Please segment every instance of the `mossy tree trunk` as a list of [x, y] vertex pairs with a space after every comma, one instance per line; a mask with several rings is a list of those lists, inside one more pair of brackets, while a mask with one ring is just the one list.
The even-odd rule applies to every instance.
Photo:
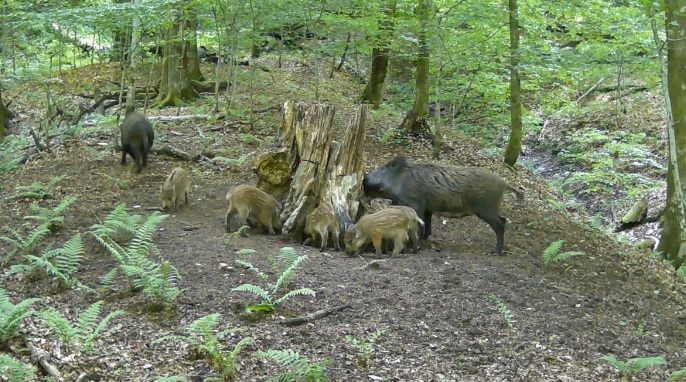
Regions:
[[432, 0], [420, 0], [416, 10], [420, 24], [418, 36], [418, 57], [416, 67], [415, 101], [412, 110], [407, 113], [400, 126], [403, 131], [409, 132], [417, 135], [425, 133], [429, 131], [427, 119], [429, 107], [429, 69], [431, 49], [429, 45], [428, 32], [431, 23], [432, 7]]
[[2, 88], [0, 84], [0, 141], [1, 143], [4, 139], [4, 133], [6, 129], [7, 125], [9, 121], [9, 112], [6, 107], [2, 98]]
[[510, 62], [511, 66], [510, 70], [511, 126], [509, 141], [505, 153], [504, 162], [511, 166], [515, 164], [521, 151], [522, 132], [521, 97], [520, 75], [518, 69], [520, 59], [519, 46], [519, 33], [517, 0], [509, 0], [509, 16], [510, 38]]
[[686, 191], [686, 138], [686, 14], [683, 10], [686, 5], [683, 0], [665, 0], [667, 48], [667, 79], [669, 120], [668, 129], [668, 154], [667, 195], [666, 207], [664, 213], [662, 235], [658, 249], [664, 253], [676, 269], [680, 268], [686, 255], [686, 206], [684, 206]]
[[176, 18], [173, 24], [166, 32], [166, 43], [164, 47], [164, 55], [162, 67], [162, 75], [160, 88], [160, 92], [157, 99], [157, 106], [177, 106], [184, 100], [190, 100], [200, 97], [193, 86], [190, 75], [189, 67], [190, 61], [188, 57], [190, 49], [190, 43], [186, 37], [187, 33], [188, 22], [183, 11], [179, 10]]
[[[285, 148], [264, 154], [257, 158], [255, 168], [259, 178], [258, 186], [275, 195], [283, 195], [282, 200], [284, 207], [281, 216], [283, 222], [283, 234], [292, 237], [298, 242], [302, 241], [306, 216], [322, 201], [330, 202], [337, 214], [342, 232], [357, 215], [364, 174], [364, 156], [363, 147], [367, 107], [361, 104], [345, 129], [337, 129], [333, 124], [335, 108], [316, 103], [285, 101], [280, 138]], [[340, 141], [336, 140], [335, 133], [344, 130], [344, 134]], [[281, 192], [276, 191], [268, 185], [281, 184]]]
[[389, 64], [390, 46], [392, 41], [394, 28], [394, 21], [396, 6], [396, 0], [387, 0], [385, 10], [379, 23], [379, 28], [381, 35], [377, 44], [372, 51], [372, 66], [369, 80], [361, 96], [361, 101], [371, 103], [374, 108], [378, 108], [381, 102], [383, 93], [383, 88], [387, 74]]
[[200, 70], [200, 60], [198, 55], [197, 32], [198, 22], [196, 13], [192, 11], [188, 13], [189, 17], [186, 22], [188, 34], [188, 43], [189, 45], [185, 59], [187, 59], [190, 79], [193, 81], [204, 81], [205, 79]]

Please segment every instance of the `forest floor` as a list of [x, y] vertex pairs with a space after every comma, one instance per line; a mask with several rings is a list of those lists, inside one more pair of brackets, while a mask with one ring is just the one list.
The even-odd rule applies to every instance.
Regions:
[[[281, 370], [276, 364], [255, 358], [256, 351], [294, 350], [316, 362], [331, 358], [327, 376], [333, 381], [616, 381], [618, 373], [600, 357], [611, 354], [622, 360], [636, 357], [663, 356], [670, 366], [650, 370], [640, 375], [642, 381], [664, 381], [669, 373], [686, 364], [683, 349], [686, 333], [683, 329], [686, 300], [681, 283], [666, 266], [603, 233], [586, 227], [579, 218], [555, 209], [547, 183], [525, 169], [512, 173], [499, 161], [479, 154], [483, 148], [467, 138], [451, 143], [438, 162], [488, 167], [527, 192], [522, 204], [507, 196], [502, 214], [508, 218], [505, 256], [491, 254], [496, 238], [490, 227], [475, 217], [459, 219], [434, 219], [433, 235], [418, 254], [405, 253], [395, 258], [386, 255], [379, 267], [364, 267], [375, 255], [353, 257], [331, 250], [325, 252], [252, 230], [249, 237], [231, 237], [224, 231], [225, 193], [235, 185], [257, 181], [248, 162], [238, 168], [207, 167], [154, 154], [140, 176], [119, 164], [120, 154], [98, 145], [102, 139], [97, 136], [66, 143], [57, 151], [32, 159], [19, 171], [1, 180], [5, 196], [12, 196], [20, 185], [47, 184], [56, 176], [66, 176], [50, 190], [55, 199], [41, 202], [44, 207], [53, 206], [68, 195], [78, 198], [65, 214], [65, 229], [55, 235], [59, 243], [99, 222], [120, 202], [146, 216], [145, 207], [160, 206], [159, 187], [173, 167], [181, 165], [190, 171], [192, 179], [191, 203], [162, 222], [154, 239], [163, 256], [181, 271], [183, 292], [171, 312], [146, 313], [142, 294], [130, 294], [123, 279], [106, 298], [105, 311], [124, 310], [112, 323], [121, 329], [98, 340], [96, 356], [60, 354], [44, 332], [32, 333], [49, 353], [62, 356], [54, 362], [70, 381], [83, 372], [106, 381], [152, 381], [161, 376], [184, 375], [196, 382], [219, 376], [207, 361], [191, 359], [188, 345], [176, 340], [151, 345], [154, 340], [170, 334], [183, 334], [190, 322], [212, 313], [222, 314], [220, 329], [231, 327], [240, 329], [223, 340], [230, 349], [244, 336], [253, 339], [239, 359], [238, 381], [262, 381]], [[262, 270], [270, 270], [268, 258], [286, 245], [309, 257], [297, 274], [290, 288], [312, 288], [317, 297], [294, 297], [273, 314], [253, 323], [241, 320], [243, 306], [257, 302], [252, 295], [231, 291], [243, 283], [260, 284], [259, 279], [235, 264], [240, 249], [254, 249], [248, 260]], [[231, 148], [233, 157], [266, 150], [274, 125], [249, 130], [246, 126], [228, 124], [208, 142], [197, 135], [196, 122], [158, 123], [156, 146], [169, 145], [184, 150]], [[3, 270], [0, 286], [8, 291], [14, 303], [28, 297], [41, 297], [37, 310], [53, 307], [72, 318], [98, 298], [79, 288], [54, 294], [50, 281], [22, 279]], [[365, 165], [369, 171], [403, 152], [415, 160], [428, 160], [431, 150], [427, 143], [404, 138], [381, 143], [384, 128], [400, 122], [401, 114], [384, 120], [374, 115], [368, 126]], [[117, 264], [97, 242], [86, 235], [86, 257], [78, 272], [79, 282], [92, 287]], [[29, 211], [30, 201], [0, 199], [1, 224], [18, 228]], [[299, 327], [281, 326], [283, 318], [349, 303], [352, 307]], [[379, 329], [386, 329], [375, 346], [367, 368], [359, 366], [357, 349], [346, 340], [347, 335], [363, 340]], [[564, 250], [582, 251], [585, 255], [544, 267], [541, 253], [552, 241], [565, 240]], [[356, 88], [322, 80], [321, 87], [353, 98]], [[261, 100], [273, 106], [285, 101], [288, 88]], [[511, 329], [492, 298], [496, 297], [512, 312]], [[278, 124], [279, 112], [274, 111], [269, 120]], [[227, 273], [220, 270], [220, 262], [231, 266]], [[100, 148], [98, 156], [85, 147]], [[337, 120], [348, 111], [342, 106]], [[3, 242], [0, 252], [9, 249]]]

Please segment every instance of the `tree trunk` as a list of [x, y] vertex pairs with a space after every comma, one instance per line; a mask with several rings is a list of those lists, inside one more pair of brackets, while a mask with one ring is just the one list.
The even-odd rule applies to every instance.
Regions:
[[205, 79], [200, 70], [200, 60], [198, 55], [197, 36], [197, 25], [198, 27], [197, 15], [193, 12], [187, 21], [188, 41], [186, 53], [187, 63], [188, 61], [189, 75], [191, 80], [200, 81], [204, 81]]
[[686, 150], [686, 15], [683, 11], [685, 1], [677, 0], [665, 0], [667, 48], [667, 85], [669, 100], [667, 104], [669, 112], [668, 136], [669, 140], [668, 151], [667, 198], [664, 215], [662, 235], [658, 249], [663, 252], [673, 265], [675, 269], [679, 269], [683, 262], [686, 250], [686, 208], [684, 204], [685, 185], [682, 181], [686, 179]]
[[391, 39], [392, 39], [394, 27], [394, 18], [396, 7], [396, 0], [389, 0], [386, 4], [386, 8], [383, 17], [379, 22], [379, 28], [382, 34], [377, 46], [372, 49], [372, 64], [370, 78], [361, 96], [361, 101], [371, 103], [374, 108], [378, 108], [382, 99], [383, 87], [388, 69]]
[[[255, 169], [260, 179], [257, 186], [274, 195], [285, 195], [281, 217], [284, 222], [282, 233], [301, 243], [306, 216], [322, 201], [327, 201], [332, 204], [338, 216], [342, 233], [357, 215], [359, 204], [359, 198], [362, 194], [362, 181], [364, 174], [364, 158], [363, 147], [367, 108], [361, 105], [347, 127], [340, 143], [334, 140], [337, 129], [332, 124], [335, 111], [334, 107], [315, 103], [286, 101], [284, 105], [283, 122], [280, 133], [280, 139], [286, 148], [266, 153], [257, 158]], [[280, 186], [280, 190], [274, 190], [274, 186]]]
[[510, 96], [511, 100], [511, 130], [509, 139], [504, 158], [504, 162], [510, 166], [514, 166], [521, 151], [522, 129], [520, 76], [518, 71], [518, 67], [520, 59], [519, 46], [519, 36], [518, 13], [517, 0], [509, 0], [509, 18], [510, 34], [511, 56], [511, 66], [510, 70], [511, 82]]
[[0, 85], [0, 141], [1, 143], [4, 139], [4, 133], [6, 129], [7, 125], [9, 121], [9, 114], [7, 109], [2, 98], [2, 88]]
[[427, 33], [430, 25], [432, 0], [420, 0], [417, 8], [417, 12], [420, 23], [420, 30], [418, 34], [419, 54], [416, 67], [415, 101], [412, 109], [405, 117], [400, 126], [401, 129], [416, 135], [420, 135], [429, 131], [428, 123], [426, 119], [428, 114], [429, 96], [429, 72], [430, 56], [431, 50], [428, 41]]
[[184, 26], [187, 25], [182, 11], [178, 11], [179, 13], [174, 23], [166, 32], [166, 43], [164, 47], [164, 55], [162, 69], [162, 76], [160, 88], [160, 92], [157, 99], [157, 106], [176, 106], [180, 104], [182, 100], [191, 100], [199, 97], [193, 86], [190, 76], [188, 67], [189, 61], [187, 57], [190, 45], [183, 37]]
[[[121, 20], [122, 22], [117, 25], [117, 28], [114, 34], [114, 40], [111, 51], [110, 62], [120, 62], [120, 66], [125, 66], [130, 58], [128, 54], [131, 44], [131, 31], [129, 28], [128, 20]], [[129, 0], [117, 0], [114, 2], [120, 4], [129, 2]]]

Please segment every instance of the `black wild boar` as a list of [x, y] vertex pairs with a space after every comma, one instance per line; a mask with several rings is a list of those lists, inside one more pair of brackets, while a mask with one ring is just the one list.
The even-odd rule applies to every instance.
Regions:
[[154, 132], [151, 124], [142, 113], [135, 111], [127, 114], [121, 126], [121, 138], [122, 154], [121, 165], [126, 165], [126, 154], [130, 155], [133, 159], [135, 163], [137, 173], [141, 173], [143, 167], [147, 167], [147, 163], [148, 153], [153, 144], [154, 138]]
[[498, 175], [477, 167], [461, 167], [424, 163], [409, 163], [404, 156], [397, 156], [385, 165], [374, 171], [365, 175], [363, 185], [365, 194], [371, 197], [381, 197], [390, 199], [396, 204], [412, 207], [425, 222], [424, 227], [420, 228], [420, 242], [431, 234], [431, 220], [433, 214], [448, 217], [462, 217], [475, 215], [486, 222], [494, 231], [497, 237], [495, 252], [501, 256], [503, 250], [506, 219], [500, 216], [500, 208], [505, 191], [510, 191], [516, 194], [518, 200], [523, 200], [523, 193], [510, 185]]

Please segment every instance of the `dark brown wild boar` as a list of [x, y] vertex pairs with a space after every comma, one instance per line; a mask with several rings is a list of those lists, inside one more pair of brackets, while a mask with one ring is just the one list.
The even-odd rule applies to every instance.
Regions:
[[[226, 198], [228, 205], [228, 209], [225, 218], [225, 230], [230, 233], [230, 223], [233, 216], [237, 213], [239, 217], [239, 227], [246, 225], [248, 216], [252, 216], [264, 227], [265, 227], [270, 235], [276, 235], [274, 229], [281, 229], [281, 221], [279, 216], [282, 206], [274, 197], [256, 187], [251, 185], [244, 184], [235, 187], [227, 193]], [[247, 235], [243, 232], [242, 235]]]
[[181, 167], [175, 167], [166, 179], [164, 184], [161, 188], [161, 196], [164, 210], [168, 210], [172, 208], [178, 209], [183, 201], [187, 206], [189, 202], [190, 180], [187, 171]]
[[425, 226], [420, 229], [420, 242], [431, 234], [431, 220], [433, 214], [449, 217], [461, 217], [476, 215], [487, 223], [495, 231], [497, 239], [495, 252], [501, 255], [503, 250], [506, 219], [500, 216], [500, 210], [504, 193], [508, 191], [515, 193], [520, 202], [523, 198], [523, 193], [509, 184], [499, 176], [483, 169], [475, 167], [461, 167], [423, 163], [409, 163], [404, 156], [398, 156], [375, 171], [365, 175], [363, 183], [365, 194], [371, 197], [382, 197], [391, 199], [396, 204], [412, 207], [425, 222]]
[[382, 255], [381, 244], [382, 239], [392, 239], [394, 246], [392, 256], [397, 256], [401, 251], [408, 238], [408, 232], [413, 224], [419, 223], [423, 225], [424, 223], [415, 213], [413, 218], [405, 210], [394, 208], [387, 208], [375, 213], [363, 215], [357, 223], [351, 226], [346, 230], [344, 238], [346, 254], [352, 255], [362, 248], [371, 240], [378, 256]]
[[310, 236], [314, 242], [317, 234], [321, 237], [321, 241], [320, 250], [323, 251], [327, 248], [329, 232], [333, 237], [335, 251], [340, 249], [339, 240], [340, 233], [338, 219], [332, 206], [328, 203], [321, 203], [318, 207], [313, 210], [306, 218], [305, 230], [303, 231]]
[[143, 167], [147, 167], [148, 154], [153, 144], [154, 138], [154, 132], [151, 124], [142, 113], [134, 111], [126, 115], [120, 129], [121, 137], [122, 154], [121, 165], [126, 165], [126, 154], [130, 155], [133, 159], [135, 163], [137, 173], [141, 173]]

